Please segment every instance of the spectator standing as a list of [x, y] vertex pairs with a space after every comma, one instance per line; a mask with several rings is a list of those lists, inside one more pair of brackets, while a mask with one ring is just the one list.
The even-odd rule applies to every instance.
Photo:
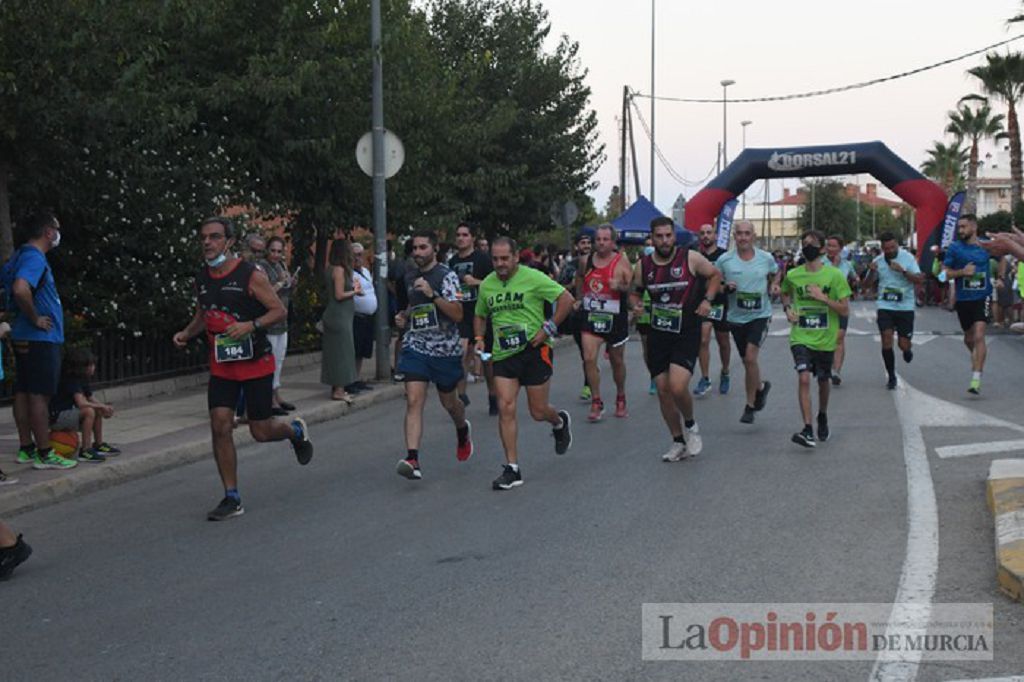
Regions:
[[[271, 286], [287, 311], [289, 307], [291, 293], [295, 284], [295, 279], [289, 272], [284, 263], [285, 240], [278, 236], [273, 236], [266, 243], [266, 257], [257, 261], [257, 267], [266, 274]], [[287, 317], [265, 329], [271, 345], [275, 361], [275, 367], [273, 381], [273, 404], [272, 413], [276, 416], [282, 416], [295, 409], [295, 405], [285, 401], [280, 397], [281, 374], [287, 351], [288, 341], [288, 322]]]
[[346, 388], [356, 381], [353, 328], [354, 314], [354, 298], [360, 292], [358, 280], [353, 277], [353, 257], [351, 243], [345, 238], [334, 240], [329, 253], [328, 270], [326, 274], [327, 296], [328, 302], [322, 319], [323, 325], [321, 383], [332, 386], [331, 399], [351, 403], [352, 397]]
[[13, 300], [11, 307], [15, 312], [11, 335], [14, 349], [16, 366], [14, 414], [20, 444], [17, 456], [18, 463], [31, 463], [35, 469], [66, 469], [75, 467], [78, 462], [60, 456], [49, 447], [49, 401], [58, 388], [61, 368], [61, 348], [64, 341], [62, 304], [45, 254], [59, 246], [61, 239], [61, 224], [51, 212], [40, 212], [30, 217], [26, 225], [28, 241], [14, 253], [4, 270], [4, 283]]
[[354, 298], [354, 309], [353, 332], [355, 355], [355, 371], [356, 379], [352, 387], [357, 391], [371, 390], [371, 386], [361, 380], [363, 360], [371, 358], [374, 344], [375, 316], [378, 304], [370, 270], [367, 266], [367, 260], [364, 246], [356, 241], [352, 245], [353, 259], [353, 277], [358, 280], [362, 293]]

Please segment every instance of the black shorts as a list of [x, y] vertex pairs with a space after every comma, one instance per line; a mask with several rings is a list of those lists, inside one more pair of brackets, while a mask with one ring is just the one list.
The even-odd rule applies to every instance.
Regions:
[[975, 323], [980, 322], [987, 322], [986, 307], [986, 300], [980, 300], [964, 301], [958, 300], [955, 305], [961, 328], [965, 332], [972, 328]]
[[273, 374], [269, 374], [263, 377], [241, 381], [236, 381], [210, 375], [208, 387], [208, 409], [229, 408], [234, 412], [241, 392], [244, 388], [247, 418], [250, 422], [266, 420], [272, 418]]
[[652, 330], [648, 335], [647, 364], [651, 376], [655, 377], [669, 370], [669, 366], [673, 364], [682, 367], [692, 373], [699, 353], [701, 342], [700, 326], [693, 328], [685, 328], [679, 333]]
[[839, 316], [839, 330], [844, 331], [848, 329], [849, 321], [849, 316]]
[[521, 386], [534, 386], [541, 385], [550, 380], [553, 372], [551, 347], [545, 344], [538, 347], [530, 346], [512, 356], [494, 362], [493, 367], [494, 376], [518, 380]]
[[623, 310], [613, 315], [611, 322], [611, 328], [608, 332], [597, 331], [594, 322], [589, 319], [589, 314], [584, 311], [580, 311], [580, 328], [582, 332], [599, 337], [605, 341], [609, 347], [618, 347], [626, 343], [629, 337], [629, 324], [628, 311]]
[[877, 311], [877, 325], [880, 332], [895, 329], [900, 338], [904, 338], [911, 339], [913, 335], [915, 314], [915, 311], [897, 311], [879, 308]]
[[834, 351], [827, 351], [813, 350], [803, 345], [791, 346], [791, 351], [794, 361], [794, 368], [799, 372], [811, 372], [819, 382], [826, 382], [830, 380]]
[[760, 348], [763, 344], [767, 337], [770, 318], [759, 318], [746, 323], [738, 324], [730, 324], [730, 330], [734, 341], [741, 359], [745, 357], [748, 345], [752, 345]]
[[374, 325], [375, 317], [371, 315], [364, 315], [356, 314], [353, 319], [353, 338], [356, 358], [368, 359], [373, 355], [374, 337]]
[[14, 392], [50, 396], [56, 395], [61, 373], [61, 344], [38, 341], [12, 341], [15, 358], [15, 373]]

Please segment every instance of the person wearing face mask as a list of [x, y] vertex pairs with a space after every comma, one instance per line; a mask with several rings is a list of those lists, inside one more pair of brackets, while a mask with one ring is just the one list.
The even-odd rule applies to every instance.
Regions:
[[839, 317], [849, 314], [849, 299], [851, 291], [844, 275], [836, 267], [826, 267], [822, 258], [823, 234], [815, 229], [804, 233], [801, 238], [804, 264], [788, 271], [782, 284], [781, 295], [784, 310], [791, 325], [790, 344], [798, 379], [798, 397], [804, 428], [792, 436], [792, 441], [810, 449], [817, 446], [812, 426], [811, 377], [815, 377], [818, 383], [819, 407], [817, 418], [817, 439], [824, 442], [831, 437], [827, 414], [833, 356], [838, 341]]
[[62, 305], [46, 255], [59, 246], [61, 239], [61, 225], [53, 213], [43, 211], [30, 216], [24, 226], [27, 232], [27, 242], [12, 255], [3, 272], [4, 285], [9, 297], [8, 306], [15, 314], [11, 332], [16, 368], [14, 414], [19, 440], [17, 461], [24, 464], [31, 463], [34, 469], [72, 469], [78, 462], [60, 456], [49, 447], [49, 401], [57, 390], [61, 372], [61, 350], [64, 340]]
[[195, 284], [197, 299], [196, 311], [189, 325], [172, 336], [175, 347], [184, 348], [191, 339], [205, 332], [210, 350], [208, 400], [214, 454], [224, 489], [224, 499], [206, 515], [209, 521], [222, 521], [244, 513], [237, 485], [237, 455], [232, 433], [234, 412], [239, 396], [244, 388], [250, 433], [257, 442], [290, 440], [300, 466], [308, 464], [314, 453], [305, 421], [298, 417], [289, 423], [273, 419], [273, 381], [275, 360], [266, 329], [283, 321], [287, 313], [265, 274], [253, 264], [240, 259], [230, 252], [234, 242], [234, 228], [230, 219], [217, 216], [200, 223], [199, 232], [205, 265], [197, 275]]

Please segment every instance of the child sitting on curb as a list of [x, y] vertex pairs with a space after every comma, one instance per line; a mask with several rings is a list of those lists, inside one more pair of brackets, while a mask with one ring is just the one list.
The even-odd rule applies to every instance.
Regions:
[[113, 406], [94, 400], [88, 382], [95, 372], [96, 361], [94, 355], [87, 348], [74, 348], [69, 351], [64, 361], [64, 368], [57, 393], [51, 400], [50, 407], [51, 429], [59, 431], [70, 431], [81, 430], [80, 448], [77, 454], [78, 461], [96, 463], [105, 461], [107, 457], [120, 454], [120, 450], [105, 442], [103, 438], [103, 419], [113, 417], [114, 411]]

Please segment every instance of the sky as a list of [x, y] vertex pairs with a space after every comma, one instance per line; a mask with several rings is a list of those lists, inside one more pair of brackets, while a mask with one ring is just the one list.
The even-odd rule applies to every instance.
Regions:
[[[817, 0], [737, 1], [654, 0], [656, 17], [655, 90], [659, 96], [721, 98], [723, 78], [737, 81], [728, 90], [728, 98], [772, 96], [840, 86], [906, 71], [954, 57], [1024, 33], [1024, 25], [1007, 26], [1005, 20], [1022, 9], [1022, 0], [900, 0], [844, 2]], [[730, 161], [742, 150], [742, 120], [750, 120], [745, 140], [748, 147], [783, 147], [881, 140], [914, 167], [919, 167], [933, 141], [943, 139], [948, 113], [964, 94], [979, 92], [977, 81], [965, 71], [984, 62], [983, 54], [920, 74], [859, 90], [815, 98], [775, 103], [730, 103], [727, 107], [727, 150]], [[592, 193], [598, 210], [603, 209], [612, 186], [618, 184], [618, 126], [624, 84], [641, 93], [651, 92], [651, 3], [647, 0], [544, 0], [552, 27], [552, 46], [561, 33], [580, 43], [579, 60], [585, 69], [607, 158], [595, 179], [600, 184]], [[715, 162], [723, 131], [722, 104], [655, 103], [656, 143], [676, 172], [696, 186], [686, 186], [673, 179], [660, 162], [656, 162], [654, 203], [666, 214], [680, 192], [688, 199], [703, 185]], [[650, 196], [650, 143], [634, 114], [634, 125], [642, 193]], [[645, 120], [650, 121], [650, 99], [637, 99]], [[1024, 38], [999, 50], [1024, 50]], [[775, 182], [771, 194], [781, 194], [781, 183]], [[747, 200], [756, 202], [758, 192], [752, 188]], [[993, 104], [996, 113], [1005, 113], [1005, 105]], [[786, 186], [796, 188], [800, 181], [790, 180]]]

